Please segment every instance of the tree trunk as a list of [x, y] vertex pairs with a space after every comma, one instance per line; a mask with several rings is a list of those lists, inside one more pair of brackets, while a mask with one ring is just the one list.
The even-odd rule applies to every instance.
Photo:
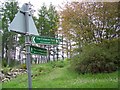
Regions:
[[55, 46], [53, 46], [53, 61], [55, 61]]
[[10, 66], [10, 58], [11, 60], [10, 53], [10, 47], [7, 51], [7, 65]]
[[62, 58], [64, 61], [64, 53], [63, 42], [64, 42], [63, 39], [63, 34], [62, 36]]
[[58, 44], [56, 50], [58, 51], [56, 52], [57, 60], [58, 62], [59, 57], [59, 53]]
[[66, 42], [67, 50], [67, 59], [69, 55], [68, 54], [68, 41]]
[[72, 46], [70, 40], [69, 40], [70, 52], [70, 59], [72, 56]]
[[47, 62], [51, 61], [50, 60], [50, 46], [48, 46], [48, 58]]
[[2, 35], [0, 31], [0, 68], [2, 65]]
[[4, 36], [2, 36], [2, 60], [4, 57], [4, 39], [3, 41]]

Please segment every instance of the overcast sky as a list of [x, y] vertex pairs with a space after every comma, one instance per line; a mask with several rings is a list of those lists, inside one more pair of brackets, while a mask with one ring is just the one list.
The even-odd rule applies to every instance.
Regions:
[[[39, 7], [40, 9], [40, 6], [44, 3], [48, 6], [51, 2], [57, 9], [58, 7], [58, 5], [62, 5], [66, 3], [66, 2], [77, 1], [82, 1], [89, 2], [93, 1], [104, 2], [109, 2], [120, 1], [120, 0], [15, 0], [19, 2], [19, 6], [21, 7], [24, 3], [30, 2], [32, 5], [33, 3], [33, 5], [36, 11]], [[0, 2], [9, 1], [7, 0], [0, 0]], [[13, 0], [8, 0], [11, 1]]]
[[[109, 2], [120, 1], [120, 0], [15, 0], [19, 2], [19, 6], [21, 7], [24, 3], [28, 3], [29, 2], [34, 6], [33, 9], [37, 11], [39, 10], [37, 9], [41, 9], [40, 8], [44, 2], [45, 4], [45, 5], [49, 6], [50, 2], [51, 3], [55, 6], [58, 11], [59, 9], [59, 4], [61, 6], [65, 4], [66, 2], [77, 1], [91, 2], [92, 1], [105, 2]], [[0, 4], [1, 6], [1, 2], [8, 1], [8, 0], [4, 0], [0, 0]], [[10, 1], [11, 1], [13, 0], [9, 0]], [[37, 13], [37, 12], [36, 11], [36, 13]]]
[[[30, 2], [34, 7], [32, 7], [36, 10], [40, 8], [43, 3], [46, 3], [44, 4], [48, 6], [51, 2], [57, 9], [58, 7], [58, 5], [62, 5], [64, 3], [70, 1], [68, 2], [73, 1], [77, 1], [75, 0], [15, 0], [19, 2], [19, 6], [21, 7], [24, 3], [26, 3]], [[0, 0], [2, 2], [7, 1], [5, 0]]]
[[39, 9], [42, 4], [44, 3], [48, 6], [51, 2], [55, 7], [59, 7], [57, 6], [60, 5], [67, 0], [18, 0], [18, 1], [20, 4], [21, 6], [23, 3], [30, 2], [32, 5], [33, 3], [33, 5], [35, 9]]
[[[18, 1], [20, 7], [25, 3], [26, 3], [30, 2], [33, 6], [33, 9], [37, 11], [35, 13], [36, 15], [39, 8], [40, 10], [40, 8], [43, 4], [44, 2], [46, 6], [49, 6], [51, 2], [54, 6], [55, 6], [58, 11], [59, 8], [59, 4], [61, 6], [67, 2], [76, 1], [78, 0], [15, 0]], [[0, 0], [0, 3], [3, 2], [8, 1], [8, 0], [4, 0]], [[11, 1], [13, 0], [9, 0], [9, 1]], [[2, 4], [0, 4], [0, 5], [1, 5]]]

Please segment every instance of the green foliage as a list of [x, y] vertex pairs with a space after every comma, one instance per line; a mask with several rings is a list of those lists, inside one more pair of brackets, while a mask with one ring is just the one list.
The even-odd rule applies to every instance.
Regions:
[[53, 5], [52, 6], [52, 2], [49, 6], [48, 13], [48, 19], [49, 17], [48, 21], [50, 26], [49, 33], [50, 38], [51, 37], [55, 37], [55, 34], [58, 29], [59, 16], [58, 15], [57, 11]]
[[53, 69], [60, 68], [64, 68], [67, 64], [67, 62], [63, 61], [54, 61], [56, 62], [52, 62], [44, 64], [38, 65], [37, 67], [35, 66], [32, 67], [34, 72], [33, 73], [33, 78], [37, 77], [35, 76], [44, 75], [50, 73]]
[[42, 65], [44, 64], [40, 65], [39, 67], [39, 64], [36, 68], [36, 66], [31, 67], [33, 68], [32, 72], [33, 70], [33, 78], [36, 78], [37, 76], [44, 75], [48, 73], [52, 70], [52, 66], [51, 68], [50, 64]]
[[42, 66], [37, 69], [35, 70], [37, 71], [41, 74], [45, 74], [51, 71], [51, 68]]
[[[71, 71], [66, 68], [69, 64], [68, 62], [64, 62], [66, 63], [65, 67], [61, 68], [55, 67], [57, 68], [52, 68], [51, 65], [51, 61], [50, 63], [46, 63], [42, 64], [32, 65], [32, 75], [33, 73], [32, 82], [32, 87], [35, 88], [52, 88], [50, 89], [59, 88], [76, 88], [74, 89], [79, 88], [118, 88], [118, 72], [110, 73], [91, 74], [84, 74], [86, 75], [79, 74], [73, 71]], [[23, 75], [18, 75], [16, 78], [12, 79], [8, 82], [6, 82], [2, 83], [3, 90], [5, 88], [27, 88], [28, 86], [26, 82], [28, 78], [27, 74], [21, 74]]]
[[18, 2], [16, 1], [9, 1], [11, 2], [7, 1], [3, 4], [2, 9], [2, 13], [3, 11], [2, 18], [2, 29], [4, 30], [4, 34], [5, 32], [8, 33], [8, 23], [9, 25], [11, 21], [12, 23], [13, 18], [14, 18], [16, 13], [17, 13], [19, 7], [18, 6]]
[[38, 29], [38, 31], [41, 35], [45, 36], [48, 35], [49, 25], [47, 19], [48, 18], [44, 18], [47, 16], [47, 8], [44, 3], [43, 5], [39, 11], [38, 15], [39, 17], [36, 23], [38, 24], [36, 25]]
[[2, 73], [4, 73], [6, 75], [11, 69], [12, 68], [5, 67], [4, 69], [3, 67]]
[[70, 58], [66, 58], [65, 61], [70, 61], [71, 59]]
[[[15, 1], [8, 1], [4, 2], [2, 6], [1, 5], [2, 17], [2, 29], [4, 33], [3, 32], [2, 43], [2, 58], [4, 58], [4, 55], [6, 59], [7, 57], [7, 60], [10, 60], [13, 61], [11, 59], [10, 52], [11, 50], [15, 51], [16, 47], [16, 39], [15, 39], [17, 35], [18, 34], [12, 33], [14, 32], [9, 32], [8, 30], [8, 26], [12, 21], [15, 16], [15, 15], [18, 11], [19, 6], [18, 8], [18, 2], [14, 0]], [[8, 65], [10, 65], [10, 61], [8, 63]]]
[[[94, 43], [100, 43], [104, 41], [104, 40], [108, 40], [116, 38], [118, 38], [119, 34], [119, 25], [118, 27], [119, 19], [119, 8], [118, 10], [119, 3], [117, 2], [102, 2], [104, 3], [98, 2], [78, 2], [75, 1], [65, 4], [64, 9], [63, 7], [60, 14], [61, 16], [61, 28], [62, 28], [61, 32], [65, 38], [74, 42], [77, 48], [78, 46], [79, 48], [80, 49], [76, 52], [80, 53], [81, 46], [82, 46], [87, 43], [87, 44]], [[74, 47], [73, 44], [72, 46]]]
[[0, 18], [0, 29], [2, 29], [2, 20]]
[[43, 4], [43, 6], [41, 8], [40, 10], [39, 8], [38, 19], [34, 17], [35, 22], [37, 27], [40, 34], [40, 35], [44, 36], [55, 37], [55, 32], [57, 31], [58, 27], [58, 22], [59, 20], [57, 12], [55, 9], [55, 8], [51, 3], [48, 9], [47, 8], [45, 4]]
[[12, 59], [11, 58], [11, 62], [9, 66], [10, 67], [14, 67], [20, 64], [20, 61], [19, 61]]
[[5, 57], [3, 60], [2, 58], [2, 67], [6, 67], [7, 65], [7, 61]]
[[59, 61], [51, 62], [52, 67], [55, 68], [57, 67], [62, 68], [66, 65], [65, 61], [61, 61], [63, 60]]
[[111, 40], [113, 41], [108, 41], [106, 42], [108, 43], [104, 42], [100, 44], [92, 44], [84, 46], [82, 50], [82, 53], [73, 57], [71, 61], [71, 68], [73, 68], [77, 71], [83, 73], [95, 73], [110, 72], [116, 71], [118, 68], [118, 63], [120, 60], [120, 56], [118, 54], [118, 44], [115, 43], [118, 43], [118, 40]]
[[25, 42], [25, 35], [21, 35], [19, 38], [19, 44], [21, 45], [22, 43], [22, 46]]
[[[20, 63], [20, 62], [16, 60], [12, 60], [11, 58], [11, 62], [9, 66], [9, 67], [13, 67], [19, 65]], [[5, 58], [3, 59], [2, 60], [2, 67], [7, 67], [8, 65], [7, 59]]]
[[[38, 11], [38, 18], [34, 17], [35, 23], [39, 33], [41, 36], [52, 37], [54, 38], [57, 37], [57, 33], [56, 35], [58, 28], [59, 18], [56, 8], [55, 10], [55, 5], [54, 7], [51, 3], [48, 8], [45, 4], [44, 2], [43, 4], [39, 10]], [[50, 52], [48, 56], [48, 62], [50, 59]], [[47, 48], [50, 49], [50, 47]], [[53, 58], [55, 57], [54, 55]], [[58, 50], [57, 51], [58, 53]]]
[[19, 68], [23, 69], [27, 69], [26, 64], [21, 64]]
[[120, 52], [119, 48], [120, 50], [119, 46], [120, 40], [118, 37], [118, 39], [106, 40], [103, 41], [103, 43], [100, 43], [99, 46], [103, 47], [104, 50], [108, 51], [109, 55], [110, 57], [111, 55], [111, 60], [118, 66], [120, 62]]

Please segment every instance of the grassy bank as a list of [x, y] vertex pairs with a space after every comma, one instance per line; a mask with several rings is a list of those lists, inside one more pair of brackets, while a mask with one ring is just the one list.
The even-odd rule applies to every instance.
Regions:
[[[70, 64], [66, 61], [64, 62], [54, 62], [43, 64], [36, 65], [32, 65], [32, 87], [35, 88], [117, 88], [118, 86], [118, 72], [110, 73], [93, 74], [79, 74], [75, 72], [68, 69], [69, 65]], [[4, 88], [27, 88], [27, 74], [22, 74], [24, 75], [20, 75], [16, 78], [15, 78], [8, 82], [3, 83], [2, 86]]]

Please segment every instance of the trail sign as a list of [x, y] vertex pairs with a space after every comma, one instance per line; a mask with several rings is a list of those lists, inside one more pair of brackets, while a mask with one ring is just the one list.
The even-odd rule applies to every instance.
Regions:
[[[24, 4], [23, 4], [22, 8], [18, 12], [16, 16], [13, 20], [8, 28], [9, 31], [17, 32], [18, 33], [25, 34], [25, 38], [26, 50], [27, 54], [26, 52], [26, 62], [28, 77], [28, 84], [29, 90], [33, 89], [32, 88], [32, 84], [31, 71], [31, 64], [30, 60], [31, 62], [30, 57], [30, 53], [29, 55], [30, 51], [30, 37], [28, 36], [33, 35], [39, 35], [33, 20], [32, 18], [31, 11], [33, 9], [29, 8], [31, 7], [30, 3], [26, 3]], [[34, 52], [36, 51], [34, 50], [33, 50]]]
[[32, 36], [32, 43], [42, 44], [49, 45], [55, 45], [59, 44], [60, 39], [48, 37], [38, 36]]
[[44, 56], [47, 56], [47, 49], [42, 48], [34, 46], [30, 46], [30, 51], [32, 54], [36, 54]]

